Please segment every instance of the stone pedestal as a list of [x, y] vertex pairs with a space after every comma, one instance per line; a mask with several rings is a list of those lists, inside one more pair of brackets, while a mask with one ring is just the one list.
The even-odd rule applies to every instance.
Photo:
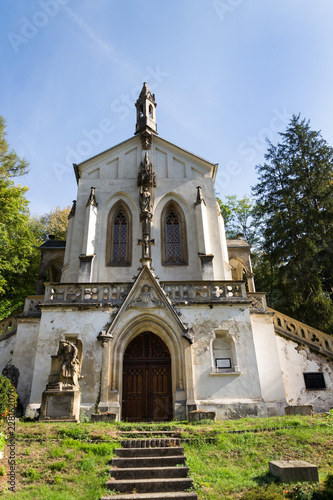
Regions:
[[287, 461], [275, 461], [269, 462], [269, 470], [270, 474], [280, 480], [281, 482], [286, 483], [307, 481], [310, 482], [319, 482], [318, 467], [305, 461], [298, 460], [292, 461]]
[[48, 389], [43, 392], [42, 399], [40, 418], [41, 421], [68, 421], [79, 422], [81, 394], [78, 388], [74, 388], [69, 390], [64, 390]]
[[93, 414], [91, 416], [91, 421], [94, 422], [102, 422], [106, 423], [115, 422], [117, 419], [117, 414], [112, 412], [107, 412], [109, 413]]
[[285, 409], [285, 414], [290, 416], [292, 415], [296, 415], [311, 416], [313, 413], [313, 405], [296, 405], [292, 406], [286, 406]]
[[189, 421], [192, 422], [204, 420], [211, 420], [215, 421], [216, 419], [216, 413], [212, 411], [207, 411], [195, 410], [197, 411], [193, 411], [189, 412]]

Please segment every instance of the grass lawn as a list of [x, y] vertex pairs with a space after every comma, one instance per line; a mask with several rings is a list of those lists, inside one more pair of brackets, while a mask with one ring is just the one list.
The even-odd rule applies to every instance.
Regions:
[[[9, 498], [31, 500], [97, 500], [108, 491], [103, 486], [108, 477], [109, 461], [114, 455], [114, 449], [120, 446], [121, 431], [152, 429], [162, 431], [176, 429], [181, 432], [188, 464], [200, 500], [212, 500], [250, 498], [265, 499], [286, 498], [283, 491], [292, 487], [275, 483], [268, 473], [268, 461], [273, 460], [300, 459], [318, 465], [321, 484], [333, 470], [333, 416], [314, 416], [310, 417], [278, 417], [263, 419], [247, 419], [192, 425], [185, 422], [174, 422], [161, 424], [95, 423], [83, 423], [79, 424], [61, 423], [17, 422], [15, 430], [16, 445], [16, 493], [8, 492]], [[7, 484], [5, 475], [0, 477], [0, 492], [6, 493]], [[7, 422], [1, 422], [0, 430], [6, 434]], [[8, 469], [6, 454], [2, 464]], [[310, 496], [294, 496], [292, 498], [314, 498]], [[315, 498], [333, 498], [333, 496]]]

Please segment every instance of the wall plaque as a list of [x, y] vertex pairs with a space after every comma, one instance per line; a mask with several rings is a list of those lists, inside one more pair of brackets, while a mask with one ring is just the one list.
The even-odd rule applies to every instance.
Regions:
[[231, 358], [216, 358], [215, 360], [217, 370], [218, 369], [227, 369], [231, 368]]

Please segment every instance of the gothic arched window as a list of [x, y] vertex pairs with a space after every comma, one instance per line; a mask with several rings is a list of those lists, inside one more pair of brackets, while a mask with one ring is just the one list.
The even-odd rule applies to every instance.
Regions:
[[124, 202], [120, 201], [114, 205], [109, 214], [108, 221], [108, 228], [106, 252], [106, 265], [111, 266], [128, 266], [131, 264], [132, 246], [132, 240], [131, 236], [132, 224], [131, 212]]
[[171, 201], [164, 207], [161, 218], [162, 240], [162, 265], [184, 265], [188, 264], [186, 226], [183, 211], [176, 202]]

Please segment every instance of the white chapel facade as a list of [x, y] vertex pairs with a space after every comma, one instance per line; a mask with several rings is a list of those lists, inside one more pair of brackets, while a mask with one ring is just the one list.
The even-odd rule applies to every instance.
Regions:
[[[283, 415], [287, 405], [313, 404], [315, 411], [324, 411], [333, 406], [333, 342], [329, 336], [294, 321], [292, 329], [288, 318], [267, 308], [264, 294], [256, 292], [250, 258], [250, 245], [240, 237], [236, 240], [227, 240], [222, 215], [216, 202], [214, 187], [218, 166], [167, 141], [157, 134], [155, 97], [145, 83], [136, 104], [136, 129], [133, 137], [73, 167], [79, 189], [70, 214], [66, 245], [51, 239], [41, 246], [42, 258], [37, 296], [27, 298], [24, 313], [17, 319], [17, 329], [0, 338], [0, 370], [11, 363], [20, 371], [17, 390], [28, 415], [34, 415], [40, 407], [46, 386], [51, 390], [71, 379], [72, 386], [80, 389], [80, 409], [88, 415], [96, 410], [114, 412], [118, 420], [150, 421], [155, 420], [186, 419], [192, 410], [215, 411], [218, 419], [254, 416]], [[43, 287], [44, 270], [52, 268], [53, 282]], [[71, 362], [67, 363], [59, 345], [72, 347]], [[55, 407], [61, 399], [52, 399], [55, 418], [60, 415]], [[59, 372], [60, 379], [52, 378], [51, 359], [54, 373]], [[310, 380], [316, 386], [312, 391]]]

